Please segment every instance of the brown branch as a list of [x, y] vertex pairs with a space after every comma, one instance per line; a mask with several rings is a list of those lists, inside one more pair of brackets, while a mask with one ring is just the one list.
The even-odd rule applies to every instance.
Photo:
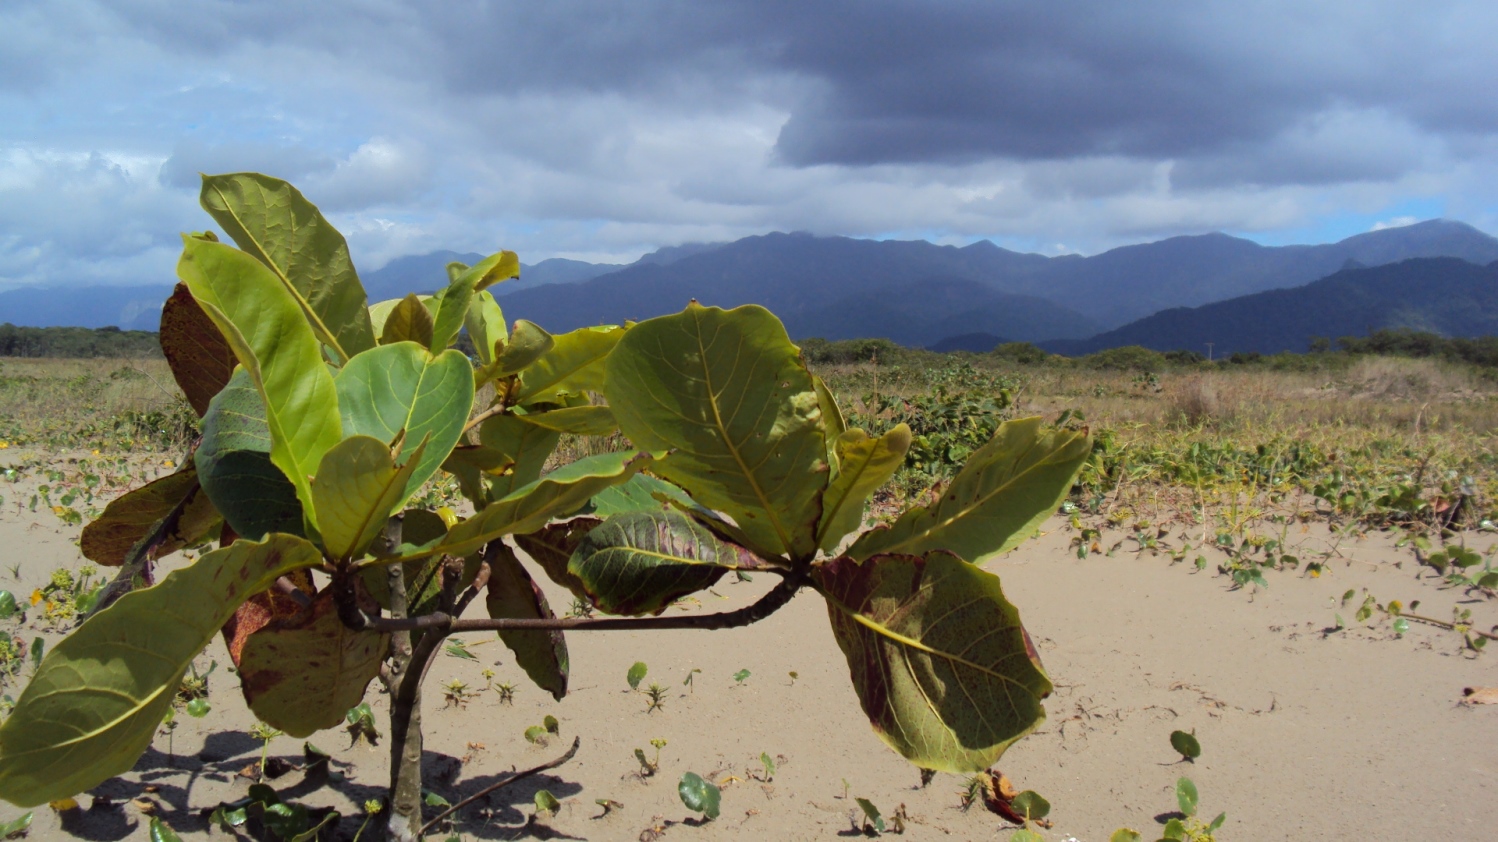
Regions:
[[703, 615], [687, 615], [668, 617], [638, 617], [525, 619], [507, 618], [459, 619], [442, 612], [404, 619], [363, 616], [363, 623], [353, 628], [392, 632], [423, 630], [435, 630], [447, 634], [475, 631], [550, 630], [582, 631], [607, 630], [693, 629], [714, 630], [745, 626], [764, 619], [788, 603], [805, 583], [804, 575], [791, 574], [752, 605], [733, 611]]
[[171, 535], [177, 531], [182, 516], [201, 490], [201, 485], [195, 484], [164, 517], [155, 523], [141, 541], [134, 545], [120, 566], [118, 574], [106, 587], [85, 620], [103, 610], [125, 594], [133, 590], [133, 582], [136, 575], [145, 575], [149, 581], [148, 565]]
[[575, 737], [571, 748], [563, 755], [551, 761], [524, 771], [514, 773], [485, 788], [452, 806], [422, 826], [420, 834], [424, 835], [442, 821], [464, 807], [502, 788], [532, 775], [563, 765], [574, 757], [580, 746], [580, 737]]

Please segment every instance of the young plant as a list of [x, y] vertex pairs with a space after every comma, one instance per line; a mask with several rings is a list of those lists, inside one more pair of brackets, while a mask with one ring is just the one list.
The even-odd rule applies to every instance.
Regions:
[[741, 669], [734, 673], [733, 676], [737, 686], [741, 686], [746, 679], [750, 677], [751, 673], [748, 669]]
[[718, 818], [720, 814], [721, 791], [719, 787], [693, 772], [685, 772], [678, 783], [679, 796], [686, 807], [691, 810], [702, 814], [707, 821]]
[[648, 672], [648, 666], [643, 662], [636, 662], [629, 669], [626, 677], [631, 691], [638, 691], [639, 686]]
[[[159, 340], [203, 433], [191, 460], [113, 502], [85, 530], [82, 546], [90, 561], [120, 567], [89, 617], [47, 655], [0, 730], [0, 798], [23, 807], [71, 796], [130, 769], [148, 745], [192, 659], [224, 628], [247, 705], [267, 726], [299, 738], [343, 723], [377, 677], [390, 695], [390, 836], [411, 840], [434, 827], [421, 816], [422, 676], [452, 634], [497, 633], [531, 680], [559, 700], [568, 692], [568, 629], [719, 629], [757, 623], [809, 588], [828, 603], [831, 629], [865, 713], [890, 746], [920, 767], [969, 774], [986, 768], [1041, 721], [1050, 683], [997, 576], [978, 566], [1019, 545], [1055, 510], [1092, 449], [1086, 430], [1058, 429], [1036, 418], [1003, 421], [961, 445], [968, 457], [944, 486], [887, 523], [860, 534], [867, 500], [905, 461], [913, 440], [905, 423], [875, 435], [851, 427], [775, 316], [753, 304], [730, 310], [699, 306], [627, 326], [586, 328], [555, 336], [526, 320], [507, 321], [489, 287], [519, 274], [519, 256], [501, 251], [470, 267], [452, 263], [442, 289], [369, 305], [340, 233], [291, 185], [261, 174], [205, 175], [201, 203], [238, 249], [209, 232], [184, 235], [178, 287], [164, 306]], [[663, 613], [740, 569], [780, 579], [758, 602], [726, 613]], [[616, 435], [633, 449], [588, 456], [543, 474], [563, 436]], [[556, 617], [518, 556], [518, 547], [595, 616]], [[222, 536], [227, 540], [152, 584], [154, 558]], [[466, 519], [424, 488], [433, 480], [454, 484], [472, 508]], [[474, 359], [451, 347], [464, 330], [474, 345]], [[105, 723], [81, 738], [69, 723]], [[463, 616], [481, 595], [486, 617]]]
[[1171, 818], [1167, 822], [1162, 835], [1163, 839], [1173, 842], [1213, 842], [1215, 831], [1220, 828], [1226, 819], [1226, 813], [1221, 813], [1209, 823], [1203, 823], [1196, 818], [1199, 798], [1196, 786], [1189, 778], [1183, 777], [1177, 781], [1176, 792], [1179, 810], [1184, 818]]
[[259, 764], [259, 773], [257, 783], [264, 782], [269, 743], [277, 737], [282, 736], [283, 732], [262, 722], [258, 722], [248, 731], [251, 737], [262, 742], [262, 754]]
[[647, 709], [647, 714], [657, 709], [664, 710], [664, 700], [666, 692], [666, 688], [657, 683], [653, 683], [646, 689], [647, 700], [648, 704]]
[[683, 682], [683, 686], [687, 686], [690, 693], [695, 694], [695, 689], [694, 678], [697, 674], [701, 673], [701, 669], [697, 668], [692, 668], [687, 674]]
[[1194, 729], [1191, 733], [1177, 730], [1170, 733], [1170, 743], [1173, 749], [1180, 754], [1183, 762], [1193, 762], [1201, 753], [1200, 744], [1194, 734]]

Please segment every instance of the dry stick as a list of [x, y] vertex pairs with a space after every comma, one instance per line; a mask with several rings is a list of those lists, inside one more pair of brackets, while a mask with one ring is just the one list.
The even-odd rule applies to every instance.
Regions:
[[[1397, 616], [1425, 623], [1452, 631], [1456, 631], [1456, 624], [1424, 616], [1401, 611]], [[1487, 639], [1498, 641], [1498, 635], [1484, 632], [1473, 627], [1468, 629], [1467, 633], [1474, 634]]]
[[514, 773], [462, 800], [426, 823], [420, 830], [420, 834], [424, 834], [449, 816], [466, 806], [508, 785], [541, 772], [563, 765], [574, 757], [580, 746], [580, 737], [575, 737], [571, 748], [563, 755], [551, 761], [524, 771]]

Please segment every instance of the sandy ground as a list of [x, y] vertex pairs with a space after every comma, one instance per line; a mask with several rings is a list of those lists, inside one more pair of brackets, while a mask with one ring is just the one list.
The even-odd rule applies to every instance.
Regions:
[[[1365, 587], [1380, 599], [1422, 600], [1421, 613], [1446, 618], [1457, 604], [1472, 608], [1479, 629], [1498, 622], [1493, 602], [1441, 587], [1385, 534], [1343, 542], [1324, 577], [1267, 571], [1268, 591], [1231, 591], [1228, 579], [1145, 554], [1075, 559], [1066, 523], [1058, 517], [1040, 538], [990, 566], [1020, 609], [1057, 687], [1041, 730], [1014, 746], [998, 766], [1019, 785], [1049, 797], [1055, 824], [1045, 839], [1103, 842], [1116, 827], [1129, 826], [1153, 840], [1175, 806], [1174, 781], [1185, 774], [1198, 784], [1204, 816], [1228, 815], [1219, 840], [1498, 839], [1498, 706], [1463, 706], [1463, 687], [1498, 685], [1498, 651], [1471, 657], [1455, 633], [1418, 624], [1398, 638], [1385, 621], [1332, 630], [1342, 592]], [[582, 748], [571, 763], [506, 789], [464, 812], [454, 831], [466, 839], [532, 838], [630, 840], [655, 827], [669, 840], [823, 839], [855, 835], [856, 796], [870, 799], [888, 815], [903, 805], [909, 839], [1007, 839], [1013, 829], [980, 807], [961, 809], [962, 777], [943, 774], [923, 789], [916, 771], [876, 739], [859, 709], [819, 597], [807, 592], [757, 627], [710, 632], [572, 633], [572, 691], [560, 704], [527, 682], [502, 644], [479, 635], [466, 636], [477, 662], [441, 656], [427, 685], [427, 773], [430, 787], [453, 803], [509, 770], [555, 758], [579, 735]], [[251, 781], [235, 773], [258, 760], [259, 746], [221, 644], [216, 641], [198, 662], [218, 661], [207, 719], [183, 717], [170, 743], [161, 735], [132, 772], [80, 797], [81, 811], [36, 810], [32, 838], [146, 839], [142, 803], [188, 839], [210, 833], [200, 811], [244, 795]], [[77, 529], [17, 507], [18, 486], [2, 486], [6, 500], [0, 518], [0, 586], [26, 596], [58, 565], [78, 567]], [[272, 783], [308, 805], [334, 805], [344, 814], [338, 839], [353, 837], [360, 802], [380, 795], [388, 770], [385, 747], [353, 746], [341, 730], [312, 738], [336, 758], [333, 783], [311, 791], [294, 771]], [[725, 782], [720, 819], [699, 825], [678, 799], [675, 782], [687, 770]], [[503, 706], [493, 690], [444, 709], [441, 686], [454, 679], [482, 689], [482, 668], [518, 687], [513, 704]], [[764, 576], [751, 583], [724, 583], [685, 611], [718, 611], [747, 603], [770, 586]], [[628, 689], [625, 672], [639, 659], [668, 691], [664, 709], [647, 714], [645, 697]], [[1174, 729], [1195, 730], [1205, 750], [1194, 764], [1180, 763], [1167, 738]], [[1330, 542], [1324, 525], [1294, 528], [1289, 541], [1307, 559]], [[561, 734], [546, 748], [528, 743], [521, 734], [549, 714], [559, 718]], [[664, 738], [659, 775], [642, 779], [632, 751]], [[533, 795], [543, 787], [562, 800], [557, 815], [534, 820]], [[271, 754], [299, 763], [302, 743], [282, 736], [271, 744]], [[387, 700], [372, 684], [368, 694], [384, 732]], [[773, 779], [765, 780], [760, 753], [777, 759]], [[555, 607], [571, 602], [564, 592], [548, 588]], [[624, 805], [604, 816], [597, 798]], [[1472, 546], [1486, 550], [1493, 537], [1471, 536]], [[0, 821], [22, 811], [0, 806]]]

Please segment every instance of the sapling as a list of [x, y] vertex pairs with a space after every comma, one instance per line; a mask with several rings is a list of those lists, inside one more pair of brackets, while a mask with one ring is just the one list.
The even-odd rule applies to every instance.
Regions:
[[653, 683], [646, 689], [647, 700], [648, 704], [647, 709], [647, 714], [657, 709], [664, 710], [664, 701], [666, 688], [657, 683]]
[[283, 732], [263, 722], [258, 721], [250, 729], [249, 734], [253, 739], [262, 741], [262, 753], [259, 764], [258, 783], [264, 783], [265, 773], [268, 756], [268, 748], [271, 741], [283, 734]]
[[741, 669], [732, 675], [737, 685], [741, 685], [751, 674], [748, 669]]
[[1170, 744], [1181, 756], [1183, 762], [1193, 762], [1201, 753], [1201, 748], [1193, 729], [1190, 733], [1178, 730], [1173, 731], [1170, 735]]
[[648, 666], [643, 662], [636, 662], [629, 668], [626, 678], [631, 691], [638, 691], [638, 687], [648, 672]]
[[[867, 500], [904, 464], [913, 436], [902, 422], [876, 436], [851, 426], [774, 315], [754, 304], [727, 310], [690, 303], [680, 314], [553, 335], [531, 322], [507, 319], [489, 287], [519, 275], [519, 255], [500, 251], [470, 267], [454, 263], [434, 294], [368, 303], [342, 236], [291, 184], [258, 174], [204, 175], [201, 203], [224, 233], [187, 233], [159, 335], [166, 358], [203, 431], [192, 457], [111, 503], [85, 530], [85, 555], [120, 569], [87, 619], [45, 657], [0, 730], [0, 798], [24, 808], [88, 790], [135, 765], [191, 662], [227, 626], [244, 700], [266, 728], [300, 737], [342, 724], [377, 679], [389, 695], [389, 835], [410, 841], [437, 826], [422, 816], [422, 676], [453, 634], [497, 633], [531, 681], [560, 701], [569, 689], [566, 631], [733, 628], [757, 623], [809, 589], [826, 602], [830, 628], [865, 714], [888, 745], [918, 766], [968, 774], [988, 767], [1041, 721], [1051, 685], [995, 575], [980, 566], [1029, 538], [1065, 497], [1092, 447], [1086, 430], [1058, 429], [1035, 418], [1004, 421], [967, 446], [967, 463], [935, 494], [863, 532]], [[667, 611], [739, 570], [779, 580], [755, 602], [723, 613]], [[595, 453], [546, 473], [563, 436], [610, 436], [625, 450]], [[574, 617], [556, 617], [519, 551], [575, 599]], [[153, 559], [222, 538], [218, 545], [154, 582]], [[426, 489], [434, 482], [465, 497], [468, 517]], [[893, 675], [913, 676], [915, 693], [889, 687]], [[105, 723], [81, 738], [69, 722]], [[474, 357], [451, 347], [466, 330]], [[486, 616], [463, 616], [477, 602]]]
[[695, 692], [694, 676], [702, 672], [700, 668], [692, 668], [687, 674], [683, 682], [683, 685], [688, 687], [690, 693], [694, 694]]
[[718, 818], [720, 814], [721, 791], [719, 787], [693, 772], [685, 772], [679, 782], [678, 787], [679, 796], [688, 809], [704, 814], [704, 819], [711, 820]]

